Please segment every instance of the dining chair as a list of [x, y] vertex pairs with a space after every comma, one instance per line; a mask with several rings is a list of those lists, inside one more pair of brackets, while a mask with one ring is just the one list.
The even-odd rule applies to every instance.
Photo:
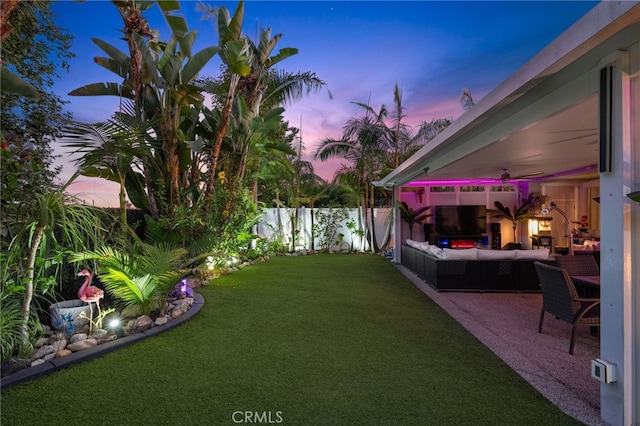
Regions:
[[580, 298], [568, 273], [562, 268], [538, 262], [533, 262], [541, 285], [543, 300], [539, 321], [538, 332], [542, 333], [545, 311], [572, 325], [569, 353], [573, 355], [576, 329], [579, 324], [596, 328], [600, 326], [599, 298]]
[[600, 275], [599, 267], [595, 258], [591, 255], [563, 255], [561, 256], [557, 256], [556, 259], [558, 266], [567, 271], [570, 276], [583, 276]]

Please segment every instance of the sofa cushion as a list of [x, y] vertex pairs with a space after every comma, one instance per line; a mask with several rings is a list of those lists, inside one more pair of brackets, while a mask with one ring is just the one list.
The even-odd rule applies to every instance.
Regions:
[[477, 257], [478, 260], [508, 260], [515, 259], [515, 250], [478, 250]]
[[429, 249], [430, 245], [427, 243], [421, 243], [418, 248], [421, 251], [426, 253], [430, 253]]
[[445, 248], [441, 250], [443, 250], [444, 254], [443, 258], [449, 260], [477, 260], [477, 252], [478, 252], [477, 248], [461, 249], [451, 249]]
[[444, 250], [434, 245], [430, 245], [428, 246], [427, 247], [427, 253], [429, 253], [434, 256], [438, 258], [444, 258]]
[[515, 254], [515, 259], [522, 260], [543, 260], [549, 257], [549, 248], [540, 248], [542, 249], [528, 250], [517, 250], [519, 249], [514, 250]]

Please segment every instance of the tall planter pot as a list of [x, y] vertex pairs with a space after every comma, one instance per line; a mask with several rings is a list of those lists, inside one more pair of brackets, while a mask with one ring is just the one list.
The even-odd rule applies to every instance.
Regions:
[[49, 309], [51, 320], [51, 324], [54, 329], [65, 332], [68, 336], [76, 330], [89, 323], [88, 319], [78, 318], [83, 311], [87, 317], [90, 317], [91, 311], [90, 305], [79, 299], [73, 299], [52, 304]]

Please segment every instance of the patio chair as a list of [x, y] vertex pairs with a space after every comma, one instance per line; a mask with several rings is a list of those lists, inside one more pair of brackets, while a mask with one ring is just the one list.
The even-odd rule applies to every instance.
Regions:
[[567, 271], [570, 276], [583, 276], [600, 275], [599, 267], [595, 258], [590, 255], [564, 255], [560, 256], [557, 256], [556, 260], [558, 264], [558, 266]]
[[543, 303], [540, 315], [538, 331], [541, 334], [545, 311], [572, 325], [569, 354], [573, 354], [575, 340], [576, 326], [583, 325], [594, 327], [600, 327], [599, 298], [580, 298], [569, 275], [564, 269], [539, 262], [534, 263], [542, 290]]

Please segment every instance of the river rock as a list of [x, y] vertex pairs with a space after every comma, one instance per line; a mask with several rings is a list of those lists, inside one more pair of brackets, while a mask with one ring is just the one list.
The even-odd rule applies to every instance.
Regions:
[[153, 321], [150, 317], [146, 315], [142, 315], [134, 320], [129, 321], [126, 328], [128, 334], [132, 334], [149, 329], [153, 325]]
[[72, 351], [67, 349], [63, 349], [55, 353], [55, 358], [61, 358], [72, 354]]
[[179, 310], [183, 313], [187, 312], [192, 304], [193, 304], [193, 299], [191, 298], [187, 298], [183, 299], [179, 299], [172, 303], [174, 307], [172, 311]]
[[73, 351], [71, 352], [75, 352], [83, 350], [88, 349], [97, 345], [97, 340], [96, 340], [92, 338], [87, 338], [89, 339], [82, 340], [72, 343], [67, 346], [67, 349]]
[[54, 352], [54, 349], [52, 345], [46, 345], [39, 348], [35, 351], [31, 357], [31, 359], [35, 360], [43, 358], [45, 356]]
[[160, 316], [162, 317], [158, 317], [155, 321], [155, 325], [158, 326], [166, 324], [168, 321], [168, 317], [166, 316]]
[[51, 344], [54, 350], [54, 352], [58, 352], [62, 350], [66, 347], [67, 343], [67, 341], [66, 339], [62, 339], [52, 342], [52, 344]]
[[70, 343], [74, 343], [87, 339], [87, 334], [83, 333], [79, 333], [72, 335], [69, 340]]
[[43, 337], [43, 338], [38, 339], [36, 343], [35, 342], [35, 347], [38, 348], [42, 347], [48, 344], [49, 344], [49, 340], [47, 337]]
[[197, 289], [201, 287], [203, 284], [201, 280], [197, 278], [193, 277], [187, 277], [186, 280], [187, 285], [191, 288], [193, 289]]
[[103, 340], [107, 338], [108, 336], [108, 331], [103, 329], [96, 329], [91, 336], [91, 338], [93, 338], [97, 340]]
[[177, 318], [183, 314], [183, 311], [179, 309], [173, 309], [170, 314], [171, 318], [175, 319], [176, 318]]

